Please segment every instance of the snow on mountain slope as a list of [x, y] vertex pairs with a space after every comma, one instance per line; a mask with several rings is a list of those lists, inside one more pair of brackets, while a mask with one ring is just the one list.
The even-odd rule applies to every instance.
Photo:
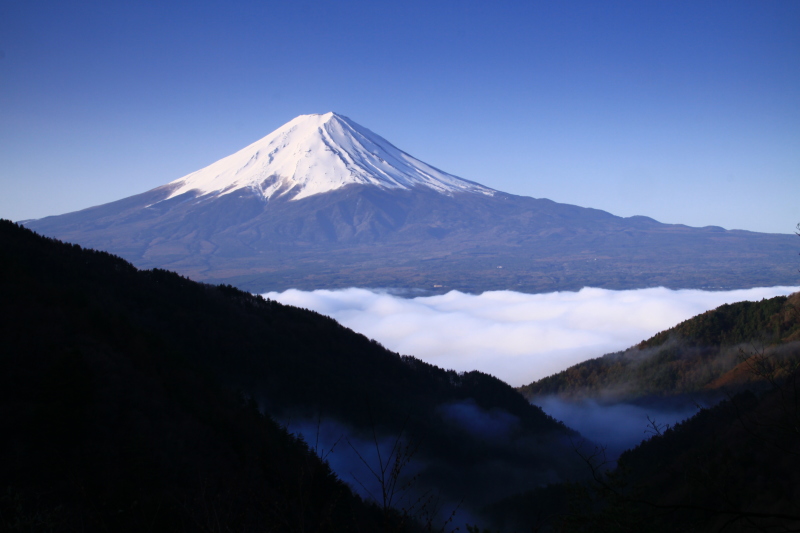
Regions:
[[239, 189], [247, 188], [267, 199], [288, 194], [290, 199], [295, 200], [338, 189], [348, 184], [366, 184], [391, 189], [409, 189], [415, 187], [427, 187], [444, 194], [456, 192], [470, 192], [494, 195], [494, 190], [440, 171], [403, 152], [381, 137], [345, 117], [330, 112], [322, 115], [316, 114], [299, 116], [268, 135], [243, 149], [208, 166], [172, 182], [166, 186], [172, 188], [168, 199], [190, 191], [196, 191], [200, 196], [228, 194]]

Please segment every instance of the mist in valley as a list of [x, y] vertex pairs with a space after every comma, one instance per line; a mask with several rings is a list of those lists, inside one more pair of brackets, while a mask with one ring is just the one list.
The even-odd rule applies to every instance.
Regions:
[[696, 402], [693, 398], [683, 397], [668, 399], [662, 398], [639, 402], [624, 402], [606, 403], [593, 399], [568, 400], [552, 396], [536, 399], [533, 403], [539, 406], [548, 414], [581, 433], [583, 437], [604, 448], [607, 459], [614, 460], [624, 451], [631, 448], [674, 425], [693, 416], [703, 407], [707, 407], [716, 402], [704, 399], [702, 403]]

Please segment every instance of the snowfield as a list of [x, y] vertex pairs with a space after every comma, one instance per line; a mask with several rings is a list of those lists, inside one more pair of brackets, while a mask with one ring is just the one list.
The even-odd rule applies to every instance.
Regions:
[[251, 145], [204, 168], [172, 182], [166, 186], [174, 189], [167, 199], [192, 191], [200, 196], [229, 194], [240, 189], [249, 189], [268, 199], [274, 196], [289, 195], [290, 199], [295, 200], [335, 190], [350, 184], [372, 185], [388, 189], [410, 189], [416, 187], [426, 187], [441, 193], [468, 192], [494, 195], [494, 189], [450, 175], [420, 161], [400, 150], [378, 135], [343, 116], [331, 112], [324, 114], [301, 115]]

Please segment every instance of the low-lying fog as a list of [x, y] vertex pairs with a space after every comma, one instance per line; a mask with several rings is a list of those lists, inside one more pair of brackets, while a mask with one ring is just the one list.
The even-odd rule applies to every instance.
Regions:
[[604, 404], [593, 400], [566, 401], [555, 397], [546, 397], [533, 402], [554, 418], [563, 421], [566, 425], [580, 432], [583, 437], [606, 448], [606, 458], [615, 461], [622, 452], [653, 436], [658, 431], [664, 431], [669, 427], [691, 417], [698, 412], [699, 406], [708, 407], [714, 402], [703, 401], [696, 405], [691, 398], [677, 398], [671, 401], [652, 402], [644, 405], [637, 405], [629, 403]]
[[730, 291], [672, 290], [664, 288], [618, 291], [588, 288], [575, 292], [528, 294], [509, 291], [497, 291], [474, 295], [454, 291], [443, 295], [405, 298], [384, 290], [360, 289], [270, 292], [263, 296], [280, 302], [317, 311], [401, 354], [414, 356], [443, 368], [461, 371], [479, 370], [497, 376], [513, 386], [526, 384], [585, 360], [630, 347], [691, 317], [724, 304], [747, 300], [755, 301], [798, 291], [800, 287], [770, 287]]

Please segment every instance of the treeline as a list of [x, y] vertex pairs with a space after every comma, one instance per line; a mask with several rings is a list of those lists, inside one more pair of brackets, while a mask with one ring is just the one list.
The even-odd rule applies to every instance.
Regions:
[[683, 322], [672, 328], [661, 332], [639, 344], [638, 349], [661, 347], [671, 339], [679, 339], [684, 344], [690, 346], [728, 346], [756, 342], [770, 344], [789, 341], [800, 331], [800, 320], [798, 320], [798, 298], [795, 294], [791, 300], [787, 297], [779, 296], [757, 302], [746, 301], [723, 305], [713, 310], [701, 314]]
[[549, 395], [557, 395], [569, 398], [590, 397], [614, 400], [634, 399], [649, 396], [685, 394], [723, 390], [733, 391], [753, 386], [753, 375], [746, 371], [752, 363], [752, 358], [766, 351], [774, 354], [775, 364], [791, 364], [791, 360], [783, 361], [781, 347], [800, 340], [800, 293], [786, 297], [776, 297], [758, 302], [741, 302], [725, 305], [692, 318], [625, 351], [610, 354], [575, 365], [563, 371], [520, 388], [521, 392], [528, 398]]

